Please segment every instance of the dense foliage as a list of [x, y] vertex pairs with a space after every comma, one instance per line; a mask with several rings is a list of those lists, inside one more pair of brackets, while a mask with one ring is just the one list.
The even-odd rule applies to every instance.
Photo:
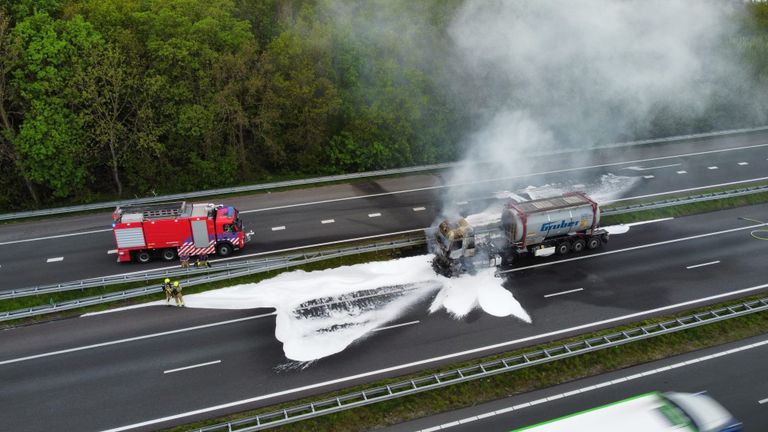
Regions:
[[[0, 209], [4, 210], [120, 196], [139, 196], [225, 186], [281, 177], [327, 174], [432, 163], [459, 158], [470, 117], [444, 84], [446, 69], [439, 61], [448, 55], [449, 45], [446, 29], [461, 0], [41, 0], [0, 0], [0, 170]], [[739, 49], [754, 67], [753, 76], [768, 81], [768, 6], [756, 1], [739, 37], [729, 49]], [[719, 111], [670, 127], [670, 118], [658, 126], [660, 133], [679, 132], [743, 125]]]

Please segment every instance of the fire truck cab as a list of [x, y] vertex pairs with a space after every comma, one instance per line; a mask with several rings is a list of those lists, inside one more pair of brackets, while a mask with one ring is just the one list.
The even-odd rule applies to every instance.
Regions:
[[227, 256], [243, 247], [251, 239], [253, 232], [245, 233], [236, 208], [207, 203], [172, 202], [155, 204], [122, 206], [117, 208], [113, 214], [113, 230], [117, 247], [117, 262], [135, 261], [145, 263], [157, 257], [170, 262], [181, 255], [192, 256], [215, 253], [221, 256]]

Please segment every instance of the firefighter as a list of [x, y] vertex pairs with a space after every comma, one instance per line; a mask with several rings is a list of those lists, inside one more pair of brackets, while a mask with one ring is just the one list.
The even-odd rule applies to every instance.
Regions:
[[172, 288], [172, 293], [175, 299], [176, 303], [177, 306], [181, 307], [185, 307], [183, 298], [182, 293], [182, 288], [179, 282], [174, 280]]
[[189, 255], [185, 253], [179, 256], [182, 268], [189, 268]]
[[165, 278], [163, 286], [164, 294], [165, 292], [166, 301], [166, 305], [170, 307], [170, 300], [173, 296], [172, 295], [172, 290], [173, 290], [172, 286], [171, 281], [169, 278]]
[[202, 254], [199, 258], [197, 263], [198, 267], [210, 267], [210, 263], [208, 262], [208, 258], [207, 254]]

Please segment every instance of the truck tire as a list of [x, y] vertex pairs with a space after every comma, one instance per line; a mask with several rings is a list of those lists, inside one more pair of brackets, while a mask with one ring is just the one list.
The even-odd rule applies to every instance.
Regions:
[[597, 248], [601, 245], [601, 241], [599, 237], [590, 237], [588, 240], [586, 245], [588, 250], [593, 250]]
[[573, 243], [572, 248], [573, 252], [578, 253], [582, 252], [585, 249], [586, 243], [583, 239], [578, 239]]
[[176, 258], [177, 254], [177, 250], [174, 248], [167, 248], [162, 251], [162, 256], [163, 260], [168, 261], [172, 261]]
[[233, 248], [231, 244], [227, 243], [220, 243], [217, 247], [217, 254], [222, 257], [230, 256], [234, 249]]
[[151, 261], [151, 256], [149, 252], [147, 251], [139, 251], [134, 254], [134, 256], [136, 261], [143, 264], [147, 263]]
[[571, 245], [567, 241], [563, 241], [556, 246], [556, 253], [559, 255], [564, 255], [568, 253], [571, 249]]

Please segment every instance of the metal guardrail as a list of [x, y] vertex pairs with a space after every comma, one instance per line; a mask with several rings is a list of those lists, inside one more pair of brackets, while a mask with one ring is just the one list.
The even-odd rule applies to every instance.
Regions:
[[418, 393], [526, 368], [659, 336], [689, 329], [708, 324], [768, 310], [768, 297], [759, 300], [743, 303], [739, 305], [713, 310], [676, 319], [562, 345], [557, 347], [534, 351], [502, 359], [479, 363], [471, 366], [407, 380], [306, 404], [297, 405], [280, 410], [195, 430], [199, 432], [245, 432], [258, 431], [291, 423], [411, 395]]
[[[309, 252], [294, 256], [289, 260], [277, 260], [256, 266], [237, 268], [223, 268], [218, 271], [199, 276], [186, 279], [182, 281], [182, 286], [188, 287], [223, 280], [231, 279], [249, 275], [288, 268], [329, 259], [377, 251], [397, 249], [405, 247], [424, 244], [426, 240], [422, 237], [369, 244], [328, 251]], [[62, 302], [36, 306], [12, 311], [0, 312], [0, 321], [4, 321], [24, 318], [87, 306], [143, 296], [149, 294], [161, 292], [162, 288], [157, 284], [147, 286]], [[158, 278], [164, 277], [158, 274]]]
[[[168, 277], [189, 277], [202, 272], [208, 273], [221, 272], [237, 269], [262, 267], [269, 268], [273, 262], [283, 262], [306, 256], [306, 253], [278, 256], [256, 260], [251, 260], [228, 263], [216, 263], [215, 267], [198, 269], [199, 268], [163, 270], [152, 272], [138, 273], [134, 275], [118, 275], [54, 284], [0, 291], [0, 301], [9, 299], [56, 292], [61, 292], [120, 284], [141, 282]], [[624, 214], [633, 212], [715, 200], [768, 192], [768, 185], [763, 186], [755, 186], [726, 191], [701, 194], [690, 196], [666, 199], [649, 203], [641, 203], [618, 207], [604, 208], [601, 212], [603, 216]], [[332, 252], [337, 253], [345, 249], [339, 249]]]
[[[210, 196], [284, 188], [358, 179], [383, 176], [397, 175], [446, 169], [463, 164], [465, 162], [451, 162], [436, 164], [338, 175], [267, 183], [232, 187], [141, 198], [128, 200], [104, 202], [55, 208], [0, 214], [0, 221], [54, 215], [112, 208], [122, 205], [143, 204], [167, 201], [182, 200]], [[692, 139], [757, 132], [768, 130], [768, 126], [735, 129], [705, 133], [682, 135], [653, 139], [593, 146], [591, 150], [676, 141]], [[552, 154], [556, 152], [544, 152], [540, 155]], [[573, 152], [578, 150], [567, 150], [563, 153]]]
[[158, 270], [126, 275], [114, 275], [55, 284], [43, 285], [0, 291], [0, 300], [25, 297], [36, 295], [70, 291], [89, 288], [104, 287], [112, 285], [132, 283], [146, 282], [167, 277], [173, 278], [184, 277], [188, 278], [203, 273], [208, 273], [246, 267], [268, 266], [274, 262], [281, 262], [303, 256], [299, 254], [293, 254], [265, 258], [256, 260], [250, 260], [234, 262], [214, 262], [216, 266], [199, 268], [192, 266], [186, 269], [180, 268]]
[[725, 191], [700, 194], [689, 196], [673, 198], [649, 203], [641, 203], [618, 207], [604, 208], [600, 212], [605, 216], [612, 215], [616, 215], [639, 211], [656, 209], [668, 207], [709, 201], [713, 200], [731, 198], [759, 193], [763, 193], [768, 192], [768, 185], [763, 186], [755, 186]]

